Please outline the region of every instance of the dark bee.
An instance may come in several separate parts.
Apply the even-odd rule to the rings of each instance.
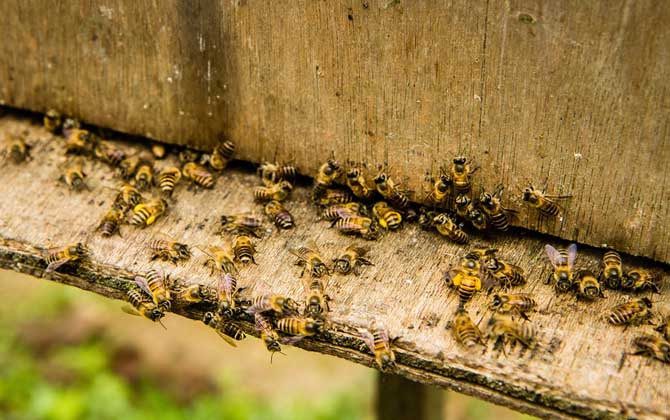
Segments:
[[[492,226],[498,230],[505,231],[509,229],[509,219],[507,213],[514,211],[504,208],[501,203],[501,198],[504,187],[499,186],[492,195],[483,191],[479,200],[481,210],[483,211]]]
[[[469,242],[469,238],[467,234],[461,229],[456,224],[446,213],[441,213],[434,217],[433,224],[437,231],[442,235],[448,238],[454,242],[458,244],[466,244]]]
[[[577,297],[589,300],[593,300],[599,297],[604,298],[605,297],[601,289],[599,281],[591,271],[587,270],[580,270],[575,274],[574,283],[574,288],[577,290]]]
[[[103,237],[109,237],[116,233],[120,235],[119,227],[124,217],[124,212],[116,208],[112,208],[106,213],[101,222],[98,228],[100,230]]]
[[[456,194],[467,194],[471,188],[471,176],[478,170],[478,166],[473,168],[467,161],[467,157],[460,156],[453,159],[453,162],[450,170],[450,174],[452,181],[453,188]]]
[[[280,339],[279,335],[273,327],[270,319],[261,313],[255,313],[254,317],[256,330],[260,333],[260,338],[263,342],[267,350],[273,354],[277,352],[281,352]]]
[[[228,164],[232,159],[235,152],[235,144],[231,141],[225,140],[213,149],[212,153],[209,160],[209,163],[212,168],[217,171],[222,171]]]
[[[195,184],[201,187],[210,189],[213,188],[215,181],[214,176],[207,169],[200,165],[194,162],[188,162],[183,166],[182,171],[184,178],[191,180]]]
[[[312,336],[321,333],[324,329],[325,324],[323,320],[319,319],[296,317],[286,317],[276,321],[277,330],[286,334],[305,337]]]
[[[55,134],[61,128],[62,122],[62,117],[60,113],[54,109],[49,109],[44,116],[43,121],[44,127],[50,132]]]
[[[99,141],[94,145],[93,152],[94,157],[104,162],[114,166],[118,166],[125,158],[125,152],[115,147],[111,143],[104,141]]]
[[[545,195],[542,191],[536,190],[532,185],[524,190],[522,199],[532,207],[537,208],[540,213],[546,216],[555,217],[560,217],[561,213],[561,208],[552,200],[565,199],[570,198],[570,195],[556,196]]]
[[[149,242],[148,247],[151,251],[151,260],[159,259],[163,261],[169,261],[175,264],[181,261],[189,260],[191,256],[191,252],[188,245],[174,241],[162,239],[154,239]]]
[[[354,202],[339,204],[334,204],[326,208],[321,214],[321,218],[328,221],[334,221],[341,218],[354,217],[363,214],[364,207],[360,203]]]
[[[389,338],[387,331],[385,329],[376,327],[373,323],[372,332],[366,329],[360,329],[358,330],[364,342],[375,357],[375,360],[381,371],[385,371],[395,367],[395,354],[391,348],[392,342]]]
[[[63,265],[67,263],[75,262],[78,263],[87,258],[89,251],[86,245],[80,242],[72,244],[65,247],[51,250],[48,251],[45,260],[47,266],[44,273],[47,274],[55,271]]]
[[[652,315],[651,309],[652,307],[652,303],[650,299],[646,297],[639,299],[634,299],[628,302],[613,307],[606,315],[607,320],[612,324],[617,325],[638,325],[650,319]]]
[[[465,257],[466,258],[472,259],[480,261],[484,263],[496,258],[496,254],[499,250],[495,248],[476,247],[469,252]]]
[[[265,213],[276,226],[281,229],[289,229],[294,227],[295,225],[294,219],[290,212],[285,208],[281,202],[274,200],[270,200],[265,206]]]
[[[258,233],[262,226],[262,217],[250,214],[239,214],[237,215],[225,215],[221,216],[221,221],[222,229],[227,232],[240,233],[248,233],[252,234],[256,237],[261,237]]]
[[[297,170],[294,166],[284,165],[279,165],[267,162],[260,165],[257,171],[261,178],[265,186],[270,186],[284,180],[288,181],[293,184],[295,182],[297,175]]]
[[[313,189],[312,198],[314,202],[318,202],[324,194],[328,188],[338,181],[342,174],[342,169],[339,163],[333,159],[328,159],[319,169],[315,180],[315,184]]]
[[[83,169],[83,163],[79,160],[77,160],[72,163],[66,168],[65,173],[60,176],[59,180],[64,183],[72,190],[76,191],[80,191],[85,189],[90,190],[85,180],[87,176]]]
[[[279,315],[286,316],[298,314],[298,306],[296,302],[290,298],[280,295],[265,294],[267,295],[260,295],[253,298],[251,306],[247,310],[248,314],[262,313],[271,311]]]
[[[138,167],[134,177],[136,186],[139,190],[144,191],[150,189],[153,185],[153,169],[151,164],[147,162],[142,162]]]
[[[482,289],[482,269],[479,261],[471,259],[465,258],[460,261],[459,267],[450,269],[446,274],[445,279],[447,284],[451,287],[456,289],[459,297],[459,308],[463,309],[468,301],[469,302],[474,294]]]
[[[626,291],[631,291],[637,293],[648,290],[654,293],[659,293],[658,283],[660,279],[659,275],[648,270],[642,269],[635,269],[627,272],[624,277],[622,283],[621,288]]]
[[[471,201],[467,195],[461,194],[456,197],[454,202],[456,214],[459,218],[467,220],[469,218],[469,214],[472,208]]]
[[[226,318],[232,318],[235,314],[237,310],[237,295],[239,291],[238,287],[237,278],[230,273],[227,272],[222,275],[219,278],[217,289],[217,296],[218,304],[217,308],[220,315]]]
[[[347,218],[339,219],[331,223],[331,227],[335,227],[340,233],[347,235],[358,235],[367,240],[377,240],[380,236],[381,233],[373,220],[367,217],[349,217]]]
[[[205,252],[208,256],[208,258],[203,265],[211,267],[211,274],[213,274],[217,268],[226,273],[237,273],[237,269],[234,262],[234,253],[228,248],[224,248],[216,246],[209,246]]]
[[[363,175],[361,170],[358,168],[352,168],[347,171],[345,180],[347,185],[355,196],[363,200],[369,200],[374,196],[375,190],[368,187],[367,183]]]
[[[372,212],[377,222],[382,228],[390,230],[395,230],[399,229],[402,225],[402,215],[397,211],[391,207],[385,202],[381,201],[376,203],[373,207]]]
[[[434,220],[439,214],[438,212],[425,209],[427,208],[421,207],[417,222],[422,229],[427,230],[432,230],[435,226]]]
[[[160,308],[164,310],[169,310],[171,306],[171,298],[168,286],[169,280],[169,276],[165,275],[163,271],[159,269],[151,269],[143,276],[135,276],[135,284],[140,287],[140,289],[153,299],[154,303]]]
[[[199,152],[195,150],[187,148],[184,148],[178,152],[178,161],[182,164],[184,164],[194,162],[198,160],[200,156]]]
[[[353,245],[349,245],[342,253],[342,254],[333,260],[334,264],[334,270],[339,273],[345,275],[353,271],[356,276],[360,275],[361,267],[368,265],[375,265],[365,257],[369,251],[369,247],[360,247]]]
[[[670,342],[667,341],[657,336],[654,336],[645,334],[635,338],[633,341],[636,351],[631,354],[636,355],[640,355],[656,359],[665,363],[670,363]]]
[[[656,329],[655,327],[655,331],[659,332],[664,338],[666,340],[670,340],[670,317],[667,317]],[[647,297],[642,299],[647,299],[648,301]],[[651,306],[651,301],[650,304],[649,306]]]
[[[253,243],[248,235],[238,233],[234,238],[232,247],[234,255],[236,260],[243,264],[247,264],[252,263],[256,264],[254,257],[256,250]]]
[[[376,188],[380,195],[391,204],[391,205],[400,210],[405,210],[409,205],[409,197],[405,192],[399,188],[400,184],[396,184],[383,170],[374,179]]]
[[[203,318],[203,322],[214,329],[220,337],[230,345],[237,348],[235,341],[241,341],[247,336],[237,323],[231,321],[226,319],[222,319],[219,315],[212,312],[206,312]]]
[[[340,189],[334,189],[326,188],[321,194],[317,201],[320,206],[329,206],[339,204],[344,204],[352,202],[354,198],[349,191],[344,190]]]
[[[141,158],[138,156],[129,156],[124,159],[118,164],[119,168],[120,174],[124,179],[130,179],[136,172],[140,163],[141,163]]]
[[[492,257],[486,258],[483,266],[487,274],[495,279],[502,287],[506,289],[519,286],[526,284],[526,277],[522,268],[512,264],[510,264],[500,259]]]
[[[458,343],[468,348],[472,348],[479,344],[480,345],[484,345],[484,341],[481,332],[477,326],[472,320],[466,310],[461,307],[456,313],[452,322],[447,325],[452,331],[454,337]]]
[[[142,201],[142,197],[138,190],[134,187],[128,184],[123,184],[119,190],[119,191],[112,206],[113,209],[119,210],[125,213],[128,210],[133,208],[138,205]]]
[[[261,202],[266,202],[274,200],[279,201],[283,201],[287,199],[289,195],[293,188],[293,185],[289,182],[284,180],[280,182],[269,187],[265,187],[259,186],[254,189],[254,197],[256,201]]]
[[[135,226],[147,227],[154,223],[154,222],[166,212],[168,205],[164,199],[160,198],[161,199],[154,199],[146,203],[137,204],[133,209],[133,215],[130,223]]]
[[[571,290],[573,286],[573,276],[574,278],[573,268],[577,253],[577,248],[576,244],[572,244],[565,250],[558,250],[550,245],[546,245],[545,248],[546,253],[554,269],[546,282],[547,285],[553,281],[556,292],[561,293],[565,293]]]
[[[601,277],[606,287],[616,290],[620,288],[624,276],[621,257],[616,251],[606,251],[602,259],[603,267]]]
[[[298,258],[295,264],[304,268],[301,275],[301,278],[305,270],[309,270],[310,274],[315,277],[319,278],[324,276],[330,274],[330,270],[324,261],[324,259],[320,254],[318,246],[312,241],[306,246],[302,246],[295,248],[289,249],[289,253],[290,253]]]
[[[165,315],[163,311],[146,295],[136,289],[132,289],[127,292],[128,302],[132,305],[131,307],[123,306],[122,310],[127,313],[134,315],[140,315],[152,321],[161,323],[161,320]]]
[[[181,287],[175,290],[174,296],[174,300],[184,303],[189,304],[195,304],[206,301],[210,296],[208,288],[206,286],[199,284],[192,284],[192,285]]]
[[[433,184],[431,192],[428,195],[425,200],[429,205],[437,207],[444,207],[447,203],[450,196],[453,181],[450,176],[446,174],[444,168],[440,168],[441,172],[440,176],[436,179],[432,178],[427,179]]]
[[[525,294],[495,294],[492,302],[490,306],[491,310],[503,313],[514,313],[521,316],[525,319],[527,319],[527,313],[535,309],[537,305],[536,301],[529,295]]]
[[[469,220],[473,227],[480,231],[486,230],[488,226],[488,218],[485,213],[480,210],[479,206],[475,206],[473,202],[468,210],[467,220]]]
[[[182,174],[178,167],[167,167],[161,171],[158,177],[158,184],[161,191],[167,196],[171,196],[177,184],[182,178]]]
[[[304,285],[306,290],[305,309],[305,314],[315,318],[321,318],[330,311],[328,303],[330,301],[330,297],[325,292],[325,284],[319,277],[310,277],[304,279]]]
[[[530,348],[534,348],[537,344],[537,334],[533,324],[527,321],[520,322],[513,319],[512,316],[495,313],[490,319],[488,323],[489,331],[489,337],[495,338],[495,342],[494,347],[499,349],[502,345],[504,351],[504,344],[508,342],[514,344],[519,343],[525,347]]]
[[[18,164],[22,163],[30,157],[29,153],[30,147],[25,142],[23,138],[17,137],[10,140],[9,144],[5,153],[7,157],[13,161],[13,163]]]
[[[96,142],[95,136],[87,130],[79,129],[73,129],[68,131],[68,134],[66,138],[66,153],[71,154],[87,154],[91,153]]]

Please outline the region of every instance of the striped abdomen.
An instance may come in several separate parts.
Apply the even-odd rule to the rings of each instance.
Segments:
[[[184,177],[188,178],[194,183],[204,188],[213,188],[215,180],[212,174],[203,167],[194,162],[189,162],[184,165],[182,172]]]
[[[551,200],[545,197],[541,197],[538,202],[536,206],[541,213],[548,216],[558,216],[561,211],[559,207]]]
[[[273,200],[268,203],[265,208],[266,213],[275,225],[281,229],[289,229],[295,226],[293,217],[291,214],[280,202]]]
[[[249,237],[245,235],[238,235],[234,237],[233,245],[233,249],[236,259],[242,263],[246,264],[251,263],[255,263],[254,257],[255,249]]]
[[[182,176],[181,171],[177,168],[168,168],[163,171],[159,176],[159,187],[163,193],[169,196],[172,194],[177,184],[180,180]]]
[[[136,185],[138,189],[143,190],[149,189],[153,182],[152,166],[145,164],[140,166],[135,176]]]
[[[100,227],[101,233],[103,237],[109,237],[113,235],[114,233],[118,232],[119,224],[117,220],[114,220],[110,219],[108,220],[104,220],[101,225]]]
[[[480,288],[480,283],[478,279],[473,276],[464,275],[461,280],[459,285],[457,291],[459,298],[459,307],[463,308],[465,305]]]
[[[219,326],[219,330],[226,335],[234,339],[239,341],[245,339],[246,335],[242,329],[236,324],[232,322],[226,322]]]
[[[472,321],[468,314],[464,311],[458,311],[452,325],[454,336],[458,342],[467,347],[472,347],[482,342],[481,332],[478,328]]]
[[[288,318],[282,318],[277,321],[277,330],[290,335],[313,335],[311,334],[302,334],[306,332],[304,326],[305,319],[301,318],[290,317]]]

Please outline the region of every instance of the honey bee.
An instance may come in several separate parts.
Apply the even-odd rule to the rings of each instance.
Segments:
[[[89,251],[86,245],[80,242],[60,248],[52,249],[48,251],[45,260],[47,266],[44,273],[47,274],[55,271],[66,263],[76,262],[78,263],[87,258]]]
[[[450,174],[454,191],[458,194],[468,194],[471,188],[471,176],[480,168],[476,167],[472,167],[470,163],[468,163],[467,158],[463,156],[459,156],[454,159],[450,170]]]
[[[535,309],[537,305],[536,301],[529,295],[525,294],[495,294],[490,309],[501,313],[514,313],[518,314],[525,319],[528,319],[527,313]]]
[[[553,201],[555,200],[571,198],[570,195],[557,196],[549,195],[545,195],[543,192],[536,189],[531,185],[523,191],[522,199],[532,207],[537,208],[540,213],[546,216],[555,217],[560,217],[561,213],[561,208]]]
[[[652,307],[652,303],[650,299],[646,297],[639,299],[634,299],[622,304],[616,306],[610,309],[606,316],[607,320],[612,324],[617,325],[640,325],[641,323],[650,319],[652,315],[651,309]]]
[[[387,332],[384,328],[379,328],[373,323],[371,332],[367,329],[358,329],[364,342],[375,357],[375,360],[381,371],[385,371],[395,367],[395,354],[391,347],[392,343],[396,340],[390,340]]]
[[[164,159],[166,155],[166,149],[164,145],[159,143],[153,143],[151,146],[151,151],[153,155],[156,159]]]
[[[468,211],[467,220],[469,220],[473,227],[480,231],[486,230],[488,226],[488,218],[485,213],[483,213],[477,205],[476,207],[474,202],[469,207]]]
[[[305,309],[305,313],[310,316],[316,318],[320,318],[330,311],[328,303],[330,301],[330,297],[325,292],[325,284],[320,278],[314,277],[304,279],[304,285],[306,290]]]
[[[577,253],[577,248],[576,244],[572,244],[565,250],[556,250],[553,246],[546,244],[545,249],[546,253],[554,269],[553,273],[549,277],[546,282],[547,285],[553,281],[556,292],[563,293],[570,291],[573,286],[573,268]]]
[[[656,329],[655,327],[655,331],[659,332],[664,338],[665,340],[669,340],[670,342],[670,318],[666,318]],[[650,307],[651,305],[651,301],[649,306]],[[642,298],[645,299],[647,298]]]
[[[375,190],[370,188],[369,188],[361,170],[358,168],[352,168],[347,171],[345,180],[346,184],[350,189],[354,195],[360,199],[365,200],[369,200],[374,196]]]
[[[323,332],[326,323],[320,319],[297,317],[285,317],[276,321],[277,330],[289,335],[305,337],[313,336],[322,332]]]
[[[319,248],[314,241],[310,241],[307,246],[302,246],[295,248],[289,249],[289,253],[290,253],[298,258],[295,264],[302,267],[301,278],[303,275],[305,270],[309,269],[310,274],[314,277],[319,278],[331,273],[323,258],[320,254]]]
[[[315,180],[315,184],[312,195],[313,201],[318,202],[324,194],[328,188],[338,181],[338,180],[342,175],[342,168],[338,162],[331,158],[326,161],[319,169]]]
[[[234,237],[232,246],[234,255],[236,260],[243,264],[247,264],[252,263],[256,264],[254,257],[256,250],[253,243],[248,235],[242,234],[238,234]]]
[[[193,284],[177,289],[175,292],[175,300],[181,302],[185,302],[188,304],[194,304],[199,303],[205,301],[209,298],[209,291],[206,286],[199,284]]]
[[[222,171],[228,164],[231,161],[235,151],[235,144],[229,140],[225,140],[218,145],[214,148],[209,160],[209,163],[212,168],[217,171]]]
[[[140,163],[141,163],[141,158],[138,156],[130,156],[123,159],[118,165],[120,174],[124,179],[128,179],[132,177],[136,172]]]
[[[279,201],[283,201],[288,198],[289,195],[293,188],[293,185],[289,182],[284,180],[278,183],[268,187],[259,186],[254,189],[254,197],[256,201],[261,202],[265,202],[273,200]]]
[[[389,202],[396,208],[400,210],[405,210],[409,205],[409,198],[405,191],[399,189],[400,183],[396,183],[382,170],[374,179],[377,190],[382,197]]]
[[[376,224],[369,217],[349,217],[347,218],[339,219],[331,223],[331,227],[335,227],[340,233],[348,235],[360,235],[363,239],[370,240],[377,240],[380,236],[381,233]]]
[[[45,114],[43,120],[44,127],[50,132],[55,134],[60,128],[62,123],[62,117],[60,113],[54,109],[49,109]]]
[[[163,261],[169,261],[176,265],[180,261],[184,261],[190,259],[191,255],[191,252],[187,244],[180,243],[176,241],[161,239],[154,239],[149,242],[148,247],[151,251],[151,260],[159,259]]]
[[[5,155],[10,159],[16,164],[20,164],[26,160],[30,157],[29,153],[30,147],[25,142],[22,138],[18,137],[12,139],[9,143]]]
[[[620,288],[624,276],[621,258],[617,252],[613,251],[606,251],[602,259],[603,267],[600,279],[604,281],[605,286],[615,290]]]
[[[158,199],[154,199],[146,203],[137,204],[133,209],[133,215],[130,223],[135,226],[147,227],[154,223],[155,221],[165,213],[168,207],[168,203],[164,199],[160,198]]]
[[[459,297],[459,309],[464,309],[467,302],[471,299],[474,294],[482,289],[482,272],[480,263],[472,259],[465,258],[461,260],[458,268],[452,268],[446,273],[445,280],[449,286],[456,289]]]
[[[114,166],[118,166],[125,158],[125,152],[115,147],[111,143],[104,141],[99,141],[94,145],[93,152],[94,157],[104,162]]]
[[[218,313],[227,318],[233,318],[237,311],[237,296],[239,291],[238,287],[237,278],[230,273],[226,272],[221,276],[219,278],[217,289],[218,309]]]
[[[209,246],[206,252],[203,248],[199,248],[208,255],[208,258],[203,265],[211,267],[210,275],[214,273],[216,269],[220,269],[225,273],[237,273],[237,269],[234,263],[234,255],[232,250],[216,246]]]
[[[87,154],[91,152],[95,143],[95,138],[93,134],[87,130],[79,129],[72,129],[67,131],[68,133],[66,140],[66,153],[79,154]]]
[[[435,211],[427,210],[424,206],[420,210],[417,222],[422,229],[427,230],[432,230],[435,226],[434,219],[439,213]]]
[[[113,209],[119,210],[125,213],[129,209],[133,208],[139,204],[142,200],[142,196],[136,188],[128,184],[123,184],[120,188],[118,193],[112,206]]]
[[[640,355],[656,359],[665,363],[670,363],[670,343],[660,337],[651,335],[643,334],[643,335],[636,337],[633,341],[636,351],[631,354],[634,355]]]
[[[158,177],[158,182],[160,190],[167,196],[171,196],[177,184],[182,178],[182,174],[178,167],[167,167],[161,171]]]
[[[384,201],[380,201],[375,204],[372,211],[374,216],[381,227],[385,229],[391,230],[395,230],[399,229],[402,225],[402,215],[397,211],[391,207]]]
[[[345,275],[353,271],[356,276],[360,275],[361,267],[367,265],[375,265],[365,257],[369,251],[369,247],[360,247],[353,245],[349,245],[338,258],[333,259],[334,265],[334,270],[339,273]]]
[[[183,164],[197,161],[200,157],[200,153],[197,151],[192,149],[186,148],[184,148],[178,152],[178,161]]]
[[[325,188],[319,197],[316,201],[320,206],[329,206],[339,204],[344,204],[352,202],[354,198],[349,191],[344,190],[340,189],[335,189]]]
[[[90,190],[90,189],[85,180],[87,176],[83,169],[83,163],[79,160],[77,160],[67,166],[65,170],[65,173],[60,176],[59,180],[67,185],[70,189],[75,191]]]
[[[525,321],[523,322],[515,321],[511,316],[495,313],[490,319],[488,323],[489,333],[489,337],[495,337],[495,342],[494,347],[499,349],[502,345],[503,352],[505,343],[509,342],[513,344],[518,343],[528,348],[534,348],[537,344],[537,334],[532,323]]]
[[[165,315],[163,311],[149,298],[139,291],[135,289],[132,289],[127,291],[127,296],[128,302],[133,306],[123,306],[122,310],[129,314],[142,316],[152,321],[162,323],[161,320]]]
[[[140,190],[144,191],[150,189],[153,184],[153,169],[151,164],[147,162],[142,162],[138,167],[134,177],[136,187]]]
[[[487,274],[495,279],[503,288],[508,289],[526,284],[526,277],[522,268],[512,264],[510,264],[498,258],[490,257],[485,260],[484,264],[484,268]]]
[[[281,295],[267,294],[257,296],[252,300],[252,304],[247,308],[247,313],[251,314],[267,312],[271,311],[279,315],[294,315],[298,314],[298,306],[296,302],[290,298]]]
[[[281,202],[274,200],[270,200],[265,206],[265,213],[276,226],[281,229],[289,229],[294,227],[295,225],[294,219],[291,213],[285,208]]]
[[[580,270],[575,275],[574,282],[574,286],[578,293],[577,296],[584,299],[593,300],[599,297],[603,298],[605,297],[601,289],[599,281],[591,271],[587,270]]]
[[[207,169],[200,165],[194,162],[188,162],[183,166],[182,171],[183,176],[187,179],[191,180],[195,184],[201,187],[210,189],[214,187],[215,180],[213,176]]]
[[[450,176],[446,174],[444,168],[440,168],[441,174],[437,179],[433,178],[427,179],[432,183],[433,183],[431,192],[426,197],[425,201],[431,205],[437,207],[443,207],[446,205],[451,193],[451,189],[453,185],[453,181]]]
[[[487,262],[492,259],[495,259],[498,249],[492,248],[477,247],[468,252],[468,254],[464,257],[467,258],[472,259],[483,262]]]
[[[236,323],[229,320],[222,319],[220,316],[212,312],[206,312],[203,318],[203,322],[214,329],[220,337],[230,345],[234,347],[238,347],[235,341],[240,341],[247,337],[244,332]]]
[[[509,222],[508,213],[512,213],[515,211],[503,207],[501,203],[501,198],[504,187],[502,186],[498,186],[493,194],[483,192],[480,197],[479,201],[481,210],[482,210],[493,227],[502,231],[507,231],[509,227]]]
[[[451,329],[454,337],[458,343],[468,348],[472,348],[479,344],[485,345],[482,334],[478,327],[474,323],[465,309],[461,308],[457,310],[453,320],[447,325]]]
[[[223,231],[232,232],[240,232],[253,234],[255,237],[259,237],[258,232],[262,226],[262,217],[250,214],[238,214],[236,215],[225,215],[221,216],[221,223]]]
[[[284,165],[278,165],[273,163],[265,162],[259,166],[257,172],[261,177],[262,181],[265,186],[271,186],[284,180],[288,181],[293,184],[297,176],[297,170],[294,166]]]
[[[98,228],[103,233],[101,233],[103,237],[109,237],[116,233],[120,235],[119,225],[121,224],[124,217],[124,212],[116,208],[112,208],[106,213],[101,222]]]
[[[152,269],[147,271],[144,276],[136,276],[134,280],[136,285],[144,292],[153,299],[153,301],[161,310],[169,310],[171,306],[170,292],[168,287],[169,277],[160,269]]]
[[[458,244],[466,244],[469,242],[469,238],[467,234],[461,229],[456,224],[446,213],[441,213],[433,218],[433,223],[437,231],[442,235],[448,238],[454,242]]]
[[[637,293],[649,290],[654,293],[659,293],[658,283],[660,275],[644,269],[634,269],[627,272],[624,277],[622,283],[621,288],[626,291],[631,291]]]
[[[279,335],[273,327],[270,319],[265,316],[261,313],[255,313],[254,317],[256,330],[260,333],[260,338],[266,347],[266,349],[272,353],[271,360],[272,362],[272,356],[277,352],[281,352],[280,339]]]
[[[356,217],[360,214],[364,214],[364,206],[359,203],[355,202],[349,202],[351,203],[338,204],[334,204],[327,207],[321,214],[321,218],[324,220],[331,221],[331,222],[341,218]]]

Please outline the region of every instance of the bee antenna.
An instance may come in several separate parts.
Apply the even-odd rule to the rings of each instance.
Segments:
[[[163,321],[159,319],[158,322],[165,330],[167,330],[166,326],[161,322]]]

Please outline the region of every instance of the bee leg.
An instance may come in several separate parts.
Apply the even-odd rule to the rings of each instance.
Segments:
[[[519,314],[524,320],[529,321],[530,321],[530,319],[526,313],[524,312],[519,311]]]
[[[550,284],[552,280],[553,275],[551,274],[550,273],[546,281],[545,280],[545,284]]]

